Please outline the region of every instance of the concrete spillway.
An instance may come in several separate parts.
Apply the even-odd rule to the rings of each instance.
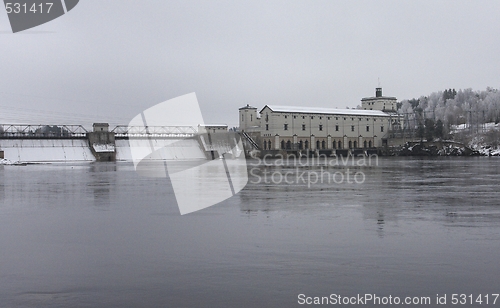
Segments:
[[[156,158],[163,160],[182,160],[205,159],[206,157],[197,140],[193,138],[183,139],[145,138],[144,139],[120,140],[121,139],[115,141],[116,147],[116,160],[132,161],[132,150],[137,157],[144,157],[151,153],[153,148],[155,150],[162,149],[162,151],[158,152],[159,156]],[[130,149],[132,144],[133,150]]]
[[[14,162],[58,162],[81,161],[95,161],[96,158],[89,146],[89,140],[83,139],[0,139],[0,151],[4,151],[4,158]],[[164,148],[161,152],[161,159],[170,160],[180,160],[205,159],[205,155],[197,140],[193,138],[187,139],[144,138],[132,140],[135,153],[151,153],[151,145],[155,150]],[[132,161],[132,153],[128,139],[118,139],[114,141],[114,145],[116,152],[116,160],[125,161]]]
[[[76,161],[93,161],[95,158],[89,147],[87,139],[2,139],[0,142],[0,150],[4,152],[4,158],[14,162],[16,161],[23,162],[53,162]]]

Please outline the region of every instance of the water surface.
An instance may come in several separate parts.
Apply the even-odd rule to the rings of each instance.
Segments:
[[[349,167],[365,174],[363,184],[343,183],[256,183],[264,171],[281,173],[316,172],[321,166],[269,166],[256,169],[247,186],[234,197],[202,211],[180,216],[169,179],[139,177],[129,163],[46,164],[22,166],[0,166],[0,307],[297,307],[298,295],[325,296],[336,294],[347,296],[369,293],[385,296],[429,296],[433,299],[438,294],[466,293],[475,295],[500,292],[498,258],[500,254],[499,159],[481,157],[477,158],[379,158],[378,165]],[[345,165],[322,169],[330,172],[345,171]]]

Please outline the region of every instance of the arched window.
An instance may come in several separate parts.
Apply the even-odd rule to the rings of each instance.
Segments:
[[[305,149],[309,149],[309,142],[306,140],[304,144],[305,144]]]
[[[336,141],[334,140],[332,145],[335,150],[336,148]]]
[[[342,149],[342,143],[340,140],[338,143],[338,148],[341,149]]]
[[[272,149],[272,145],[271,140],[268,140],[268,149],[271,150]]]
[[[316,141],[316,149],[320,149],[320,141],[318,141],[320,140]]]
[[[324,140],[322,142],[322,149],[326,149],[326,144]]]
[[[289,141],[287,141],[286,145],[286,149],[291,149],[291,142]]]
[[[267,148],[267,141],[264,140],[263,145],[263,149],[266,150]]]
[[[354,141],[354,148],[357,148],[357,141]]]
[[[370,139],[369,144],[370,149],[372,146],[372,141]]]
[[[367,142],[365,139],[364,144],[364,148],[367,148]]]
[[[349,141],[349,147],[351,150],[352,146],[352,141]]]
[[[302,140],[300,140],[298,145],[300,150],[304,149],[303,148],[303,144]]]
[[[283,149],[284,151],[285,147],[285,143],[283,139],[281,142],[281,149]]]

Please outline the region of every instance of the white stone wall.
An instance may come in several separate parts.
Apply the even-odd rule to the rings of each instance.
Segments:
[[[239,125],[240,131],[246,131],[254,129],[256,127],[260,127],[260,120],[258,116],[259,115],[257,109],[258,108],[248,108],[244,107],[239,109]]]
[[[371,141],[372,147],[378,147],[382,146],[382,139],[386,138],[389,127],[389,116],[352,115],[336,114],[314,114],[274,112],[266,106],[261,112],[261,134],[262,140],[267,142],[271,141],[271,148],[275,149],[275,136],[279,135],[279,142],[283,141],[293,144],[295,135],[295,142],[304,144],[307,140],[309,149],[316,149],[316,142],[320,140],[320,150],[324,140],[326,149],[338,148],[339,141],[342,149],[348,149],[350,140],[353,148],[356,141],[356,148],[360,148],[364,147],[364,141],[367,140],[367,147]],[[330,136],[330,142],[328,142],[328,136]],[[268,145],[262,147],[268,149]]]
[[[380,98],[373,98],[375,99],[363,100],[362,103],[362,109],[365,110],[375,110],[388,111],[392,111],[396,112],[397,108],[396,101],[397,103],[396,99]]]

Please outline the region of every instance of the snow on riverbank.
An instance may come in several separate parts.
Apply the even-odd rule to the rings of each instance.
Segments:
[[[479,151],[480,155],[487,156],[500,156],[500,148],[497,144],[496,146],[486,141],[485,140],[485,136],[475,136],[469,143],[469,147],[474,150]]]

